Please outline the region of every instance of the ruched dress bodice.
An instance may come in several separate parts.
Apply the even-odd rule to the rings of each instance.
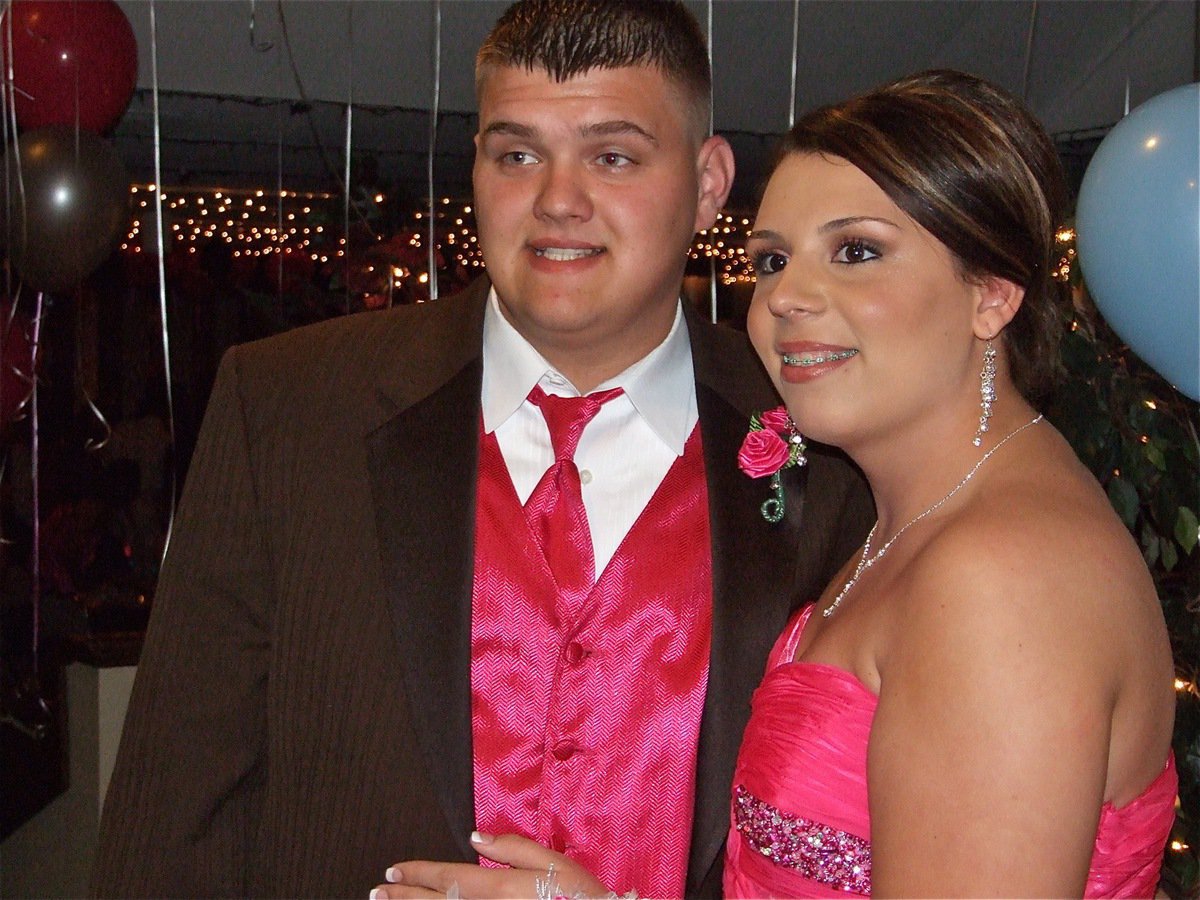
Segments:
[[[751,712],[735,770],[724,886],[725,897],[840,897],[871,894],[871,854],[866,762],[869,738],[878,698],[851,673],[829,665],[792,661],[811,606],[796,614],[771,652],[763,680],[753,697]],[[1084,896],[1088,897],[1151,897],[1157,884],[1163,849],[1173,821],[1177,779],[1173,758],[1169,757],[1160,775],[1134,800],[1119,808],[1106,803],[1102,810]]]

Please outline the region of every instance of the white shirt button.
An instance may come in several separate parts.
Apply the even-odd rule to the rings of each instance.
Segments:
[[[592,474],[589,469],[580,470],[580,480],[582,485],[590,484],[593,478]]]

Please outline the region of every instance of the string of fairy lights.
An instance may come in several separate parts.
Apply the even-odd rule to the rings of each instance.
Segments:
[[[194,255],[209,241],[221,241],[230,246],[234,258],[258,258],[276,255],[307,257],[316,264],[344,259],[348,250],[338,214],[339,195],[326,192],[231,188],[167,187],[163,189],[164,232],[172,249]],[[468,271],[485,268],[478,244],[471,202],[442,196],[432,210],[413,210],[392,235],[378,234],[371,240],[398,253],[392,275],[398,288],[411,279],[427,283],[428,264],[420,264],[419,256],[427,251],[429,215],[435,216],[436,249],[447,266],[457,266]],[[688,255],[693,261],[714,259],[722,285],[753,283],[752,269],[743,249],[753,219],[745,215],[722,212],[712,227],[698,233]],[[132,220],[119,249],[127,253],[154,252],[148,239],[153,233],[155,184],[136,184],[131,187]],[[381,205],[388,199],[379,193],[367,198],[368,204]]]
[[[338,197],[331,193],[210,188],[163,189],[164,233],[173,248],[177,245],[194,254],[208,240],[219,240],[231,245],[234,256],[268,256],[274,253],[311,253],[315,261],[331,255],[326,242],[325,206],[332,207]],[[119,248],[124,252],[141,253],[153,233],[155,184],[131,185],[132,222]],[[332,255],[344,255],[345,236],[330,233],[338,245],[332,251]]]
[[[718,280],[725,286],[752,283],[754,279],[751,263],[745,254],[745,243],[754,222],[751,217],[721,212],[712,227],[697,234],[689,255],[692,260],[715,260]]]
[[[346,258],[347,244],[339,214],[340,196],[330,192],[224,188],[179,187],[163,189],[164,233],[173,248],[195,254],[209,241],[219,240],[230,246],[234,258],[258,258],[277,254],[308,257],[312,262],[323,264]],[[424,285],[428,280],[427,246],[430,214],[435,218],[436,250],[447,266],[456,266],[468,272],[484,269],[470,201],[443,197],[434,203],[434,210],[414,210],[392,235],[377,234],[372,241],[393,251],[392,277],[398,289],[412,279]],[[714,261],[717,277],[723,286],[752,284],[755,276],[744,248],[754,220],[747,214],[722,211],[713,227],[698,233],[688,254],[692,261]],[[135,254],[147,251],[147,237],[153,233],[154,184],[136,184],[131,187],[133,218],[120,249]],[[1055,236],[1061,252],[1054,274],[1059,281],[1068,281],[1075,258],[1075,230],[1063,227]],[[381,205],[388,199],[380,193],[365,198],[367,205]]]

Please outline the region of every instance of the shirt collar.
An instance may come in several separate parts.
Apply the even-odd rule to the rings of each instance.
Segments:
[[[596,387],[596,391],[621,386],[637,411],[660,439],[678,455],[682,455],[687,440],[697,420],[697,408],[690,342],[681,304],[677,304],[674,322],[666,338],[646,356],[615,377]],[[566,377],[557,372],[519,333],[500,311],[494,287],[490,292],[484,317],[482,410],[484,431],[490,433],[516,412],[536,384],[541,383],[548,392],[575,395],[579,393]]]

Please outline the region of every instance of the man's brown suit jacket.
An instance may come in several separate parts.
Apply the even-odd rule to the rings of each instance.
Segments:
[[[231,350],[222,364],[177,515],[104,814],[93,891],[104,896],[364,897],[392,862],[415,858],[475,860],[467,839],[474,826],[469,669],[474,507],[480,413],[482,321],[488,287],[483,279],[457,297],[327,322]],[[718,896],[734,759],[768,650],[798,602],[814,598],[862,539],[870,516],[866,488],[843,460],[817,450],[806,468],[787,470],[787,519],[772,527],[759,514],[768,479],[751,479],[738,471],[735,459],[751,413],[779,403],[743,335],[702,321],[688,310],[710,505],[714,588],[712,656],[698,752],[697,791],[687,890],[690,895]]]

